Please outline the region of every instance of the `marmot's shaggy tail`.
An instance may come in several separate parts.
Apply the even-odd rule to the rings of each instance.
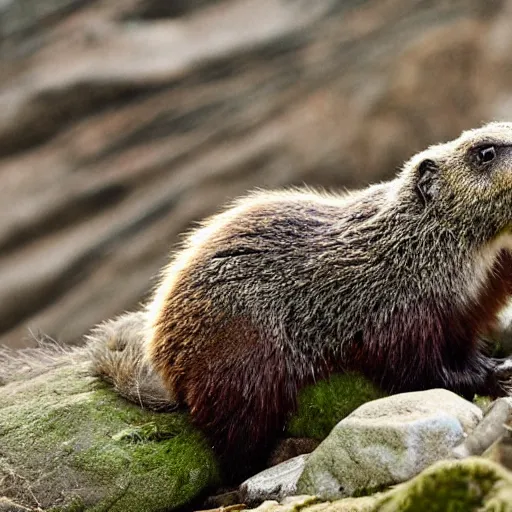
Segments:
[[[159,376],[155,373],[150,363],[145,357],[146,321],[146,315],[144,311],[125,314],[101,324],[94,328],[87,338],[86,350],[90,361],[93,374],[112,384],[115,390],[123,397],[144,407],[154,410],[167,410],[175,408],[175,402],[164,387]]]
[[[17,350],[4,347],[0,347],[0,386],[15,381],[33,378],[54,368],[74,362],[86,361],[86,354],[82,348],[64,346],[51,339],[42,336],[35,338],[39,346]]]
[[[85,346],[73,347],[62,345],[55,341],[41,336],[37,336],[38,347],[17,350],[0,347],[0,386],[10,382],[34,377],[53,368],[72,363],[88,363],[92,374],[112,384],[116,392],[127,399],[143,407],[154,410],[169,410],[175,408],[175,402],[164,387],[159,376],[155,373],[150,363],[145,357],[146,321],[146,313],[142,311],[126,314],[98,325],[86,337],[87,342]]]

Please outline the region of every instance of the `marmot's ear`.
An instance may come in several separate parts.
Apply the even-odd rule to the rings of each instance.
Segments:
[[[416,189],[425,206],[426,205],[437,197],[439,192],[438,181],[439,167],[432,159],[425,159],[419,164],[418,169]]]

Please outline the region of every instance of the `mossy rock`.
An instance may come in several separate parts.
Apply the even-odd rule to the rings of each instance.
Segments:
[[[410,481],[400,485],[391,491],[383,495],[375,507],[375,512],[469,512],[473,511],[484,512],[498,511],[503,512],[512,512],[512,474],[500,465],[479,457],[475,457],[457,461],[446,461],[435,464]]]
[[[85,363],[70,364],[53,369],[32,379],[10,383],[0,388],[0,494],[29,507],[71,512],[86,511],[137,512],[174,509],[188,503],[210,486],[219,484],[219,473],[215,458],[201,435],[190,424],[185,413],[151,413],[127,402],[104,384],[88,375]]]
[[[294,437],[302,437],[323,440],[336,424],[364,403],[386,396],[384,392],[363,376],[353,373],[335,374],[328,379],[320,381],[301,390],[298,399],[298,410],[288,423],[287,428],[288,434]]]
[[[289,498],[281,504],[269,501],[254,510],[258,512],[462,512],[512,512],[512,474],[501,466],[479,457],[455,461],[445,461],[437,463],[428,468],[411,480],[397,486],[390,490],[367,497],[357,498],[349,498],[333,501],[319,502],[312,496],[302,496]]]

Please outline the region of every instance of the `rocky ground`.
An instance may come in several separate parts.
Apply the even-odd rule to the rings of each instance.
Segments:
[[[170,2],[159,0],[3,0],[0,9],[0,342],[14,347],[35,344],[29,332],[43,332],[63,342],[76,343],[91,326],[137,304],[151,288],[151,280],[184,230],[231,198],[254,186],[273,187],[285,185],[358,186],[390,175],[403,160],[429,144],[456,136],[462,130],[492,119],[511,119],[512,105],[509,85],[512,73],[511,3],[504,1],[452,0],[445,2],[398,0],[365,1],[317,0],[313,4],[299,0],[202,0]]]
[[[37,367],[0,388],[0,495],[32,510],[70,511],[103,510],[124,512],[152,511],[174,509],[189,503],[204,490],[220,485],[218,464],[202,435],[190,426],[185,413],[164,414],[152,413],[125,401],[109,387],[88,374],[88,362],[82,352],[69,353],[56,353],[47,359],[48,368],[41,368],[41,356],[30,360]]]
[[[230,490],[223,487],[222,470],[203,436],[191,426],[185,410],[154,413],[120,397],[110,386],[92,375],[88,353],[83,349],[49,349],[0,354],[0,440],[0,511],[92,512],[96,511],[145,512],[181,509],[239,510],[254,507],[259,511],[358,512],[455,510],[474,511],[512,511],[512,399],[504,398],[491,402],[482,399],[477,406],[442,388],[387,397],[358,375],[341,375],[303,390],[298,411],[288,424],[285,441],[281,441],[272,456],[272,464],[282,461]]]

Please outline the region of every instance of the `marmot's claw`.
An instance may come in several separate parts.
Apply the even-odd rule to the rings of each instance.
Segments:
[[[493,359],[494,366],[490,374],[491,379],[488,383],[489,387],[489,395],[494,397],[505,396],[512,396],[512,358],[498,358]]]
[[[503,359],[496,359],[495,362],[497,363],[494,370],[494,373],[497,379],[501,381],[512,381],[512,358],[505,358]]]

